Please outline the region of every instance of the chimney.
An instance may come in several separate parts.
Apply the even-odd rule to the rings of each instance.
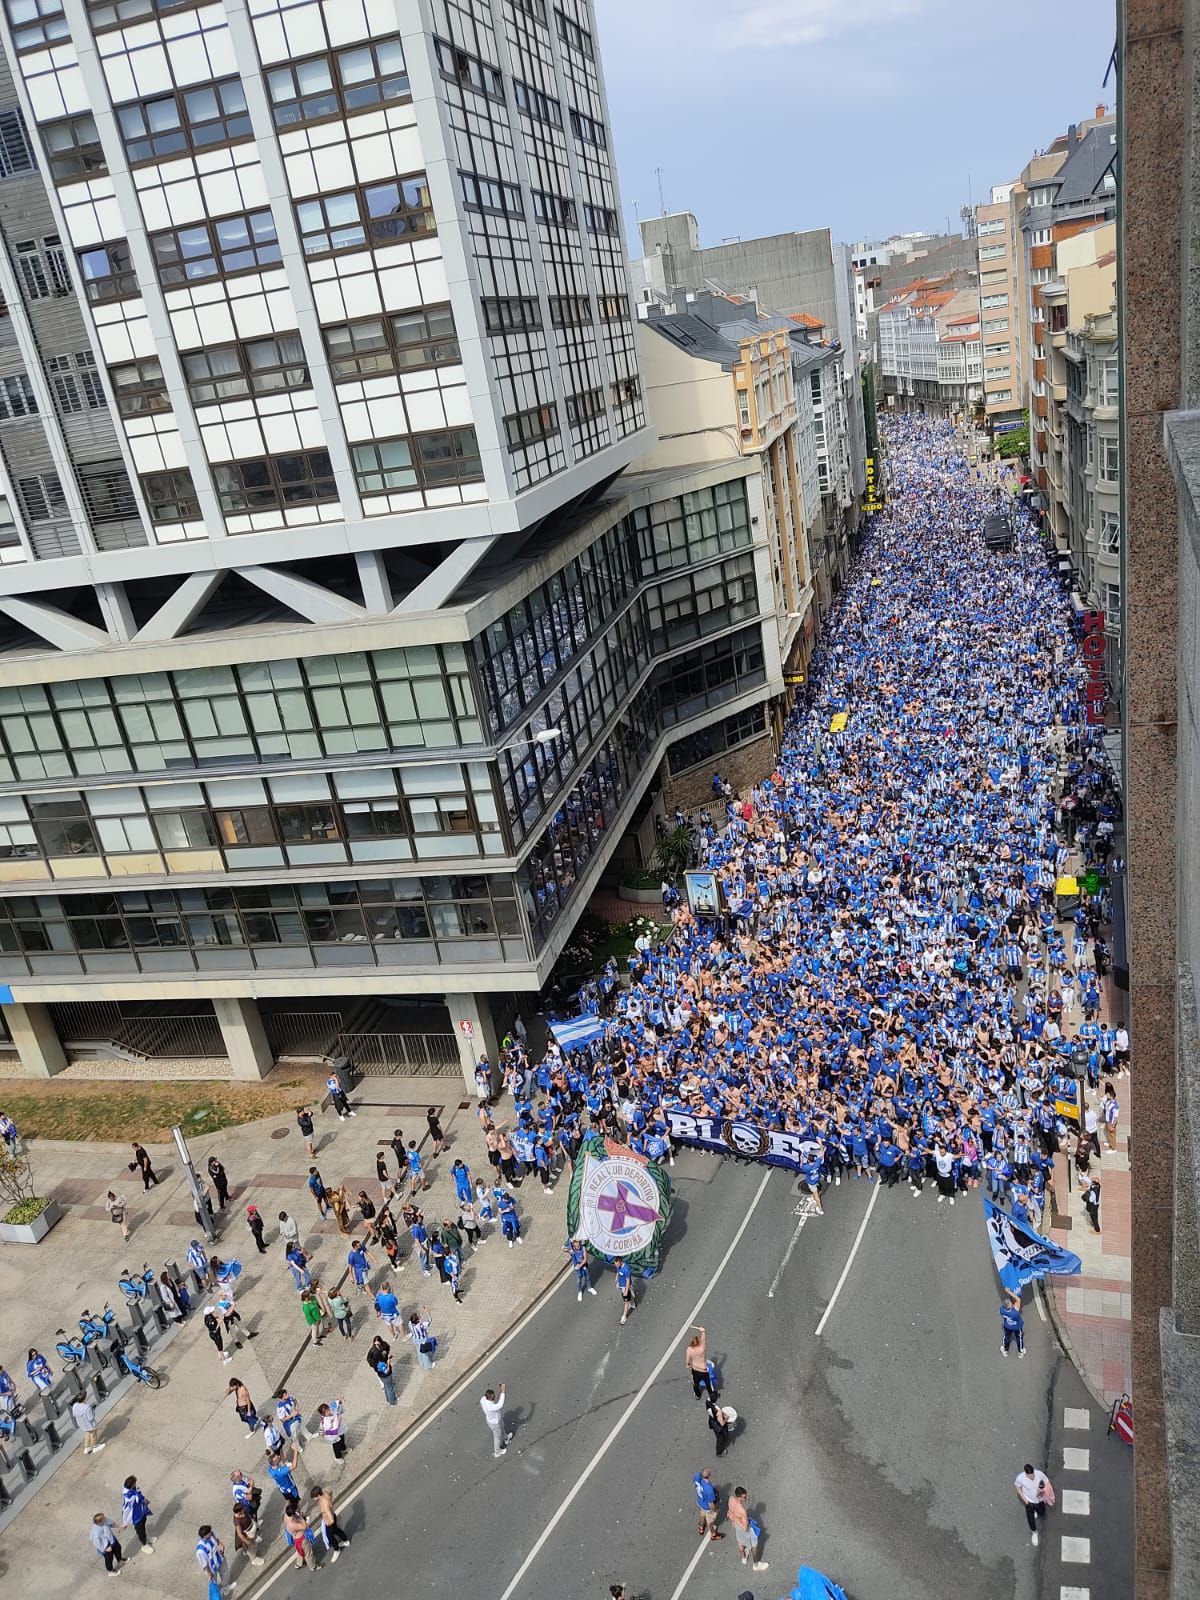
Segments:
[[[1104,103],[1101,102],[1096,104],[1095,115],[1096,119],[1102,119],[1106,116],[1107,109]]]

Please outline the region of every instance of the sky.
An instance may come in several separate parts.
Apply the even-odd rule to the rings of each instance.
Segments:
[[[728,238],[826,226],[844,243],[916,230],[960,231],[959,206],[986,199],[989,186],[1013,180],[1035,151],[1115,97],[1112,77],[1102,86],[1115,38],[1115,0],[1007,0],[1001,7],[972,0],[594,0],[630,254],[641,255],[637,219],[660,214],[657,167],[667,211],[693,211],[704,247]]]

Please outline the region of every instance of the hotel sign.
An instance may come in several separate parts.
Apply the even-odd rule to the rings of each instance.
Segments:
[[[864,510],[869,514],[878,512],[883,509],[884,504],[881,479],[876,469],[876,462],[874,456],[867,456],[866,461],[866,486],[864,502]]]
[[[1089,609],[1082,616],[1083,632],[1082,652],[1086,671],[1084,697],[1086,720],[1089,725],[1102,725],[1108,696],[1105,672],[1106,643],[1105,632],[1105,616],[1103,610]]]

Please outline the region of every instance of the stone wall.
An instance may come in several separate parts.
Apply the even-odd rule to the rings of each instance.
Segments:
[[[689,812],[713,801],[712,776],[717,771],[732,784],[736,792],[744,794],[773,771],[776,759],[773,738],[769,733],[727,751],[709,763],[688,770],[672,778],[664,762],[663,775],[663,794],[668,814],[677,806]]]

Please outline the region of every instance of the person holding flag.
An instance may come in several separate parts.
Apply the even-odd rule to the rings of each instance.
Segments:
[[[1016,1293],[1005,1291],[999,1309],[1003,1333],[1001,1356],[1008,1357],[1010,1343],[1015,1339],[1019,1358],[1023,1359],[1026,1355],[1023,1317],[1021,1309],[1021,1297]]]

